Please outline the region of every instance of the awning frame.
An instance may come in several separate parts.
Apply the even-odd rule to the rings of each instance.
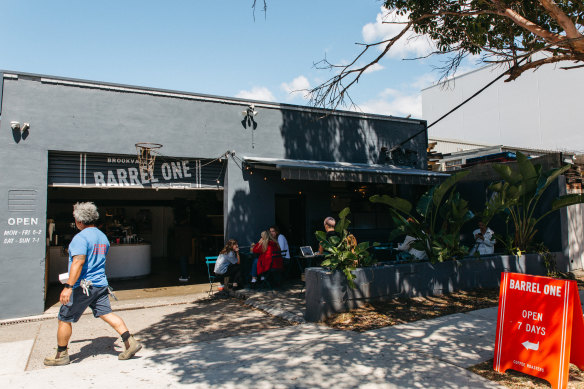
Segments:
[[[400,166],[342,162],[299,160],[253,157],[243,157],[244,163],[254,169],[279,171],[282,179],[318,181],[334,181],[368,183],[389,184],[432,185],[442,182],[450,175],[448,174]]]

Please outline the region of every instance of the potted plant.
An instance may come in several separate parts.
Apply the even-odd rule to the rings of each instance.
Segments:
[[[348,228],[350,221],[347,217],[350,213],[348,206],[339,213],[339,220],[335,226],[336,236],[326,237],[326,232],[322,231],[316,231],[315,235],[326,252],[325,259],[320,266],[335,270],[339,270],[343,272],[350,287],[355,288],[354,282],[355,276],[352,272],[359,267],[370,266],[376,262],[370,255],[368,250],[370,246],[369,242],[357,243],[356,239],[353,235],[349,233]]]

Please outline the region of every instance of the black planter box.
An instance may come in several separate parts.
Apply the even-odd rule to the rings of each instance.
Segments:
[[[306,273],[306,309],[305,320],[315,322],[322,321],[334,313],[343,312],[360,306],[367,302],[403,296],[410,297],[436,295],[462,290],[468,290],[478,288],[494,288],[499,286],[502,272],[513,272],[545,276],[547,272],[542,255],[534,254],[519,256],[499,255],[464,259],[433,264],[429,262],[398,264],[383,264],[366,268],[355,269],[355,290],[349,287],[343,273],[339,271],[332,271],[321,268],[307,268]],[[554,253],[557,269],[564,272],[571,270],[569,259],[560,253]]]

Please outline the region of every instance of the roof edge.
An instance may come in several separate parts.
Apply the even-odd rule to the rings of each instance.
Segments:
[[[422,119],[417,119],[405,118],[369,113],[341,110],[335,110],[306,106],[237,98],[166,89],[97,81],[56,76],[5,70],[0,69],[0,73],[4,79],[18,80],[21,77],[39,82],[77,87],[112,90],[129,93],[145,94],[173,98],[177,98],[245,106],[253,104],[258,107],[285,110],[290,110],[314,113],[328,115],[357,117],[367,119],[373,119],[398,122],[402,122],[426,125],[427,121]]]

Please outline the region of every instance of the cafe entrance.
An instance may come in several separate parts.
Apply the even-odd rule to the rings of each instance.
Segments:
[[[275,216],[276,224],[280,229],[280,230],[286,237],[290,246],[300,247],[306,239],[306,201],[305,196],[298,194],[292,195],[275,195]]]
[[[123,158],[104,156],[101,161],[116,160],[114,167],[102,166],[89,160],[98,156],[82,156],[80,166],[74,164],[75,156],[68,154],[49,155],[49,185],[47,193],[47,255],[45,281],[48,291],[46,304],[51,306],[60,291],[58,275],[67,271],[68,258],[67,247],[76,232],[73,221],[72,210],[73,203],[89,201],[96,203],[100,216],[97,227],[105,233],[110,242],[106,268],[107,278],[114,289],[119,290],[173,287],[207,282],[207,273],[204,256],[217,255],[223,245],[224,225],[222,175],[222,168],[203,172],[196,161],[183,160],[168,166],[182,169],[182,177],[172,182],[164,182],[162,160],[158,168],[160,175],[152,177],[159,182],[141,182],[143,177],[138,176],[142,186],[125,184],[120,178],[125,178],[128,182],[135,166],[131,157]],[[180,273],[179,259],[184,253],[188,256],[189,281],[179,281]],[[191,164],[195,168],[191,175]],[[73,183],[73,175],[77,182]]]

